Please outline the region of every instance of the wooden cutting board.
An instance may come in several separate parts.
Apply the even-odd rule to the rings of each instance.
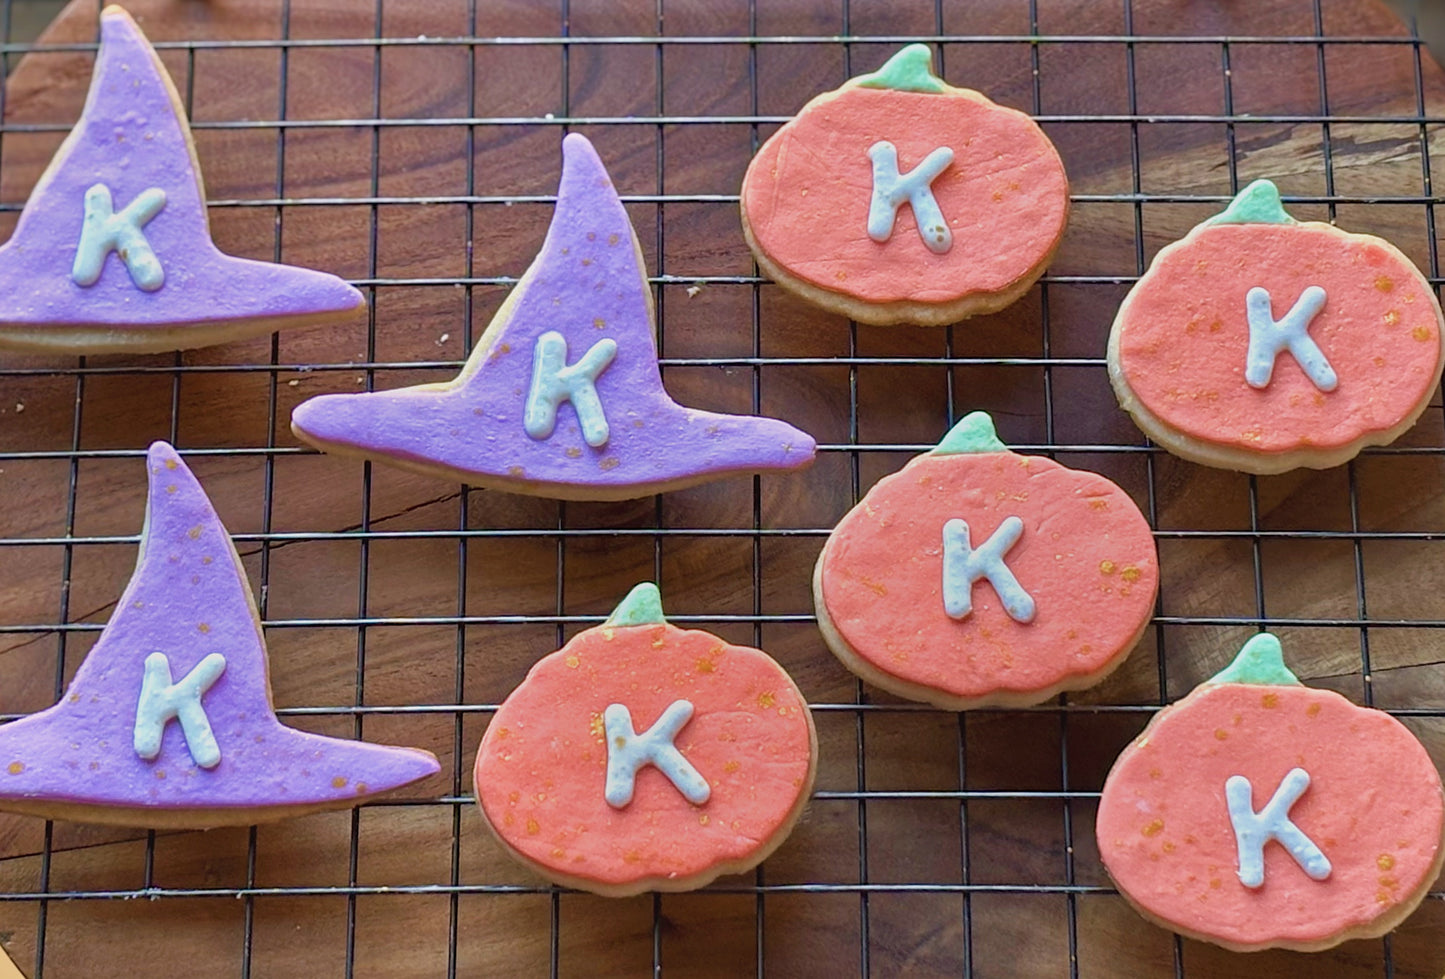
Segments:
[[[218,244],[235,254],[307,264],[373,285],[374,321],[153,358],[3,358],[0,381],[0,536],[87,541],[0,547],[0,625],[36,628],[0,634],[0,711],[31,712],[52,703],[59,655],[69,675],[97,633],[54,623],[103,624],[136,556],[133,543],[94,541],[139,532],[144,489],[135,449],[172,436],[183,449],[241,449],[194,459],[264,598],[277,706],[456,705],[467,710],[366,714],[363,736],[433,749],[444,771],[406,797],[423,803],[316,816],[255,831],[143,834],[0,816],[0,895],[157,891],[158,899],[0,900],[0,942],[31,975],[42,930],[44,976],[343,976],[506,976],[647,974],[657,960],[667,976],[783,976],[912,975],[1151,977],[1381,976],[1438,978],[1445,970],[1445,904],[1430,899],[1389,942],[1354,942],[1326,955],[1235,955],[1175,939],[1138,919],[1109,888],[1092,843],[1093,798],[1112,759],[1147,720],[1147,711],[991,711],[961,719],[862,691],[873,710],[851,711],[860,689],[827,653],[810,621],[809,572],[827,528],[854,502],[852,455],[828,450],[806,475],[730,481],[636,503],[571,505],[472,491],[378,468],[369,477],[354,463],[292,452],[289,409],[312,394],[445,378],[537,249],[550,214],[562,117],[593,138],[630,205],[660,291],[667,384],[682,403],[736,412],[752,409],[755,352],[773,360],[757,370],[761,407],[836,445],[884,446],[931,444],[954,411],[987,408],[1013,444],[1070,446],[1059,459],[1109,474],[1158,513],[1165,619],[1117,674],[1073,704],[1143,706],[1178,697],[1224,664],[1259,615],[1313,623],[1368,615],[1407,623],[1445,619],[1445,540],[1263,539],[1228,532],[1445,531],[1445,418],[1437,407],[1400,443],[1437,452],[1368,455],[1350,468],[1256,480],[1106,446],[1142,446],[1140,434],[1114,404],[1101,360],[1110,319],[1139,263],[1218,206],[1128,199],[1229,194],[1232,144],[1239,182],[1270,175],[1291,196],[1337,195],[1351,200],[1422,195],[1421,126],[1402,121],[1320,123],[1322,60],[1330,113],[1352,119],[1443,114],[1445,79],[1407,44],[1229,44],[1227,81],[1218,43],[1010,42],[947,45],[945,75],[1045,118],[1081,200],[1048,282],[1010,309],[951,330],[857,328],[761,285],[756,339],[751,266],[732,201],[754,144],[749,116],[787,117],[816,93],[880,62],[896,43],[828,43],[832,34],[937,34],[934,0],[854,0],[791,0],[726,0],[571,0],[572,36],[653,37],[719,35],[801,36],[824,41],[756,46],[756,105],[748,44],[532,44],[215,47],[212,42],[374,37],[555,37],[564,26],[558,3],[506,1],[434,0],[369,4],[264,0],[138,0],[127,5],[156,42],[205,42],[161,53],[191,105]],[[621,901],[547,893],[498,851],[465,796],[486,714],[565,633],[549,615],[601,615],[656,563],[672,611],[770,619],[713,624],[732,641],[762,641],[819,705],[820,798],[765,870],[713,892]],[[21,203],[83,103],[93,55],[64,50],[26,55],[9,79],[0,149],[0,202]],[[1131,28],[1141,35],[1301,36],[1316,33],[1310,2],[1134,0]],[[1439,630],[1379,626],[1368,631],[1373,700],[1391,708],[1445,708]],[[1351,626],[1283,625],[1300,675],[1362,700],[1361,631]],[[1431,255],[1423,204],[1340,203],[1339,223],[1389,237],[1426,269]],[[1041,34],[1118,35],[1127,28],[1121,3],[1039,0]],[[944,0],[948,34],[1028,34],[1023,0]],[[1324,2],[1323,30],[1332,37],[1401,37],[1402,26],[1377,2]],[[41,40],[53,45],[94,39],[97,3],[75,0]],[[911,452],[869,448],[856,454],[859,489],[901,466]],[[1438,761],[1445,761],[1445,726],[1438,717],[1409,718]],[[364,690],[358,691],[358,617],[442,620],[365,628]],[[350,736],[351,716],[291,716],[298,727]],[[459,528],[536,532],[470,540],[404,536]],[[361,527],[396,535],[368,542],[305,538]],[[1300,217],[1328,218],[1325,204],[1304,204]],[[662,537],[609,533],[660,527]],[[1445,159],[1432,123],[1432,163]]]

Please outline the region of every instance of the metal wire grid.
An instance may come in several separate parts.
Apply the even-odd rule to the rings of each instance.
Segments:
[[[1143,204],[1224,201],[1225,197],[1144,193],[1141,182],[1140,125],[1161,122],[1216,122],[1225,126],[1231,194],[1239,189],[1230,46],[1246,43],[1313,46],[1318,74],[1320,114],[1248,116],[1248,121],[1319,125],[1324,149],[1325,195],[1292,200],[1329,205],[1381,202],[1424,206],[1432,284],[1440,284],[1427,126],[1445,122],[1426,113],[1420,38],[1413,28],[1409,37],[1326,37],[1321,0],[1310,0],[1315,32],[1298,36],[1145,36],[1135,34],[1133,4],[1125,0],[1121,35],[1073,36],[1039,34],[1038,0],[1029,0],[1029,35],[946,35],[942,0],[936,0],[934,35],[855,36],[849,0],[841,0],[842,37],[759,37],[757,0],[749,0],[747,37],[663,37],[663,0],[657,0],[657,36],[572,37],[569,0],[561,0],[556,36],[476,38],[477,3],[471,0],[469,37],[383,38],[382,0],[376,0],[373,38],[302,40],[290,38],[291,4],[285,0],[280,40],[157,43],[186,51],[189,111],[197,50],[251,47],[278,51],[280,68],[276,119],[195,123],[194,129],[269,129],[276,133],[276,185],[272,198],[211,200],[211,208],[262,208],[274,212],[274,260],[282,261],[282,230],[288,208],[358,205],[369,207],[368,275],[354,281],[370,298],[365,364],[281,364],[279,340],[273,335],[266,363],[187,366],[178,353],[172,366],[90,365],[80,357],[73,368],[0,367],[0,376],[59,375],[75,381],[72,441],[68,448],[0,452],[0,461],[54,459],[70,463],[64,536],[0,538],[3,547],[61,546],[64,579],[55,623],[0,623],[0,633],[44,633],[56,636],[55,695],[63,691],[68,639],[101,625],[71,621],[69,584],[74,547],[93,544],[135,543],[138,536],[75,535],[79,468],[83,460],[141,455],[139,450],[82,450],[81,422],[88,378],[108,374],[169,374],[172,379],[171,440],[176,442],[182,377],[212,371],[262,372],[268,377],[268,437],[263,447],[187,450],[187,455],[253,455],[264,459],[263,529],[235,539],[260,547],[260,611],[268,629],[346,627],[356,634],[355,697],[353,706],[282,708],[282,716],[349,715],[354,737],[362,737],[368,716],[435,713],[453,718],[451,793],[430,801],[386,804],[448,807],[451,814],[450,872],[446,880],[407,888],[359,885],[360,813],[352,811],[346,886],[272,887],[256,885],[257,830],[250,829],[245,886],[181,890],[154,885],[155,833],[147,835],[143,886],[132,890],[51,889],[53,825],[46,823],[38,889],[0,895],[0,900],[38,903],[35,979],[45,975],[47,910],[56,899],[238,897],[246,906],[238,972],[252,976],[254,904],[256,897],[334,895],[347,899],[345,975],[356,971],[357,897],[384,893],[446,895],[449,905],[447,976],[458,975],[459,899],[468,894],[542,893],[550,897],[550,973],[561,972],[561,892],[553,887],[461,883],[462,818],[472,799],[463,792],[464,720],[495,711],[496,704],[468,703],[464,692],[466,627],[495,624],[551,624],[561,645],[569,629],[597,618],[568,614],[564,588],[567,542],[600,532],[567,527],[565,503],[558,503],[555,527],[514,530],[472,528],[468,520],[469,491],[462,487],[453,529],[390,531],[371,527],[371,467],[364,467],[360,529],[340,532],[278,532],[271,529],[276,458],[305,451],[275,444],[278,375],[295,369],[361,371],[368,391],[390,370],[458,367],[456,361],[390,362],[376,360],[377,294],[388,288],[437,285],[465,289],[462,333],[468,350],[474,340],[473,287],[513,284],[514,278],[480,275],[471,246],[475,205],[553,201],[551,196],[488,196],[475,180],[475,125],[654,125],[657,132],[657,192],[623,199],[656,205],[658,345],[663,367],[727,366],[751,371],[753,412],[760,411],[763,366],[842,365],[848,371],[848,441],[821,445],[820,452],[847,454],[855,503],[862,491],[860,452],[915,453],[928,445],[863,443],[859,437],[858,367],[879,365],[947,367],[947,422],[972,406],[955,402],[954,366],[1024,366],[1042,369],[1046,439],[1023,451],[1141,454],[1148,477],[1147,513],[1159,540],[1236,539],[1251,543],[1255,615],[1154,617],[1160,691],[1168,691],[1165,646],[1168,626],[1315,626],[1358,630],[1365,702],[1372,702],[1370,632],[1383,627],[1445,627],[1445,619],[1371,620],[1365,602],[1363,542],[1377,540],[1440,540],[1445,532],[1362,531],[1355,464],[1348,466],[1350,530],[1263,530],[1257,479],[1249,478],[1249,530],[1159,529],[1154,448],[1141,445],[1062,444],[1055,440],[1054,369],[1103,366],[1103,359],[1052,356],[1049,288],[1057,284],[1128,284],[1145,270]],[[673,276],[663,264],[664,212],[670,204],[736,202],[736,195],[665,194],[663,142],[667,126],[727,122],[749,125],[753,152],[760,145],[759,127],[787,119],[758,114],[758,50],[770,44],[840,44],[849,76],[854,43],[912,41],[946,44],[1029,42],[1034,116],[1043,122],[1114,122],[1128,125],[1132,179],[1128,194],[1074,194],[1074,202],[1132,204],[1136,267],[1133,275],[1045,275],[1040,289],[1042,356],[999,358],[957,356],[950,327],[943,358],[861,356],[856,325],[850,325],[846,358],[764,357],[760,330],[762,278],[757,276]],[[755,895],[755,972],[764,975],[767,897],[787,893],[841,893],[857,896],[859,973],[874,971],[869,942],[870,896],[882,893],[955,893],[961,896],[964,975],[974,975],[973,897],[983,893],[1049,893],[1066,900],[1069,975],[1079,973],[1077,898],[1113,890],[1075,882],[1073,805],[1099,796],[1070,787],[1067,733],[1071,715],[1102,713],[1148,714],[1155,706],[1050,704],[1027,711],[1059,717],[1062,783],[1058,791],[989,791],[967,789],[968,717],[957,716],[959,791],[883,791],[867,788],[866,719],[880,712],[928,711],[917,705],[873,704],[859,681],[852,702],[814,703],[814,711],[853,717],[857,756],[856,790],[815,792],[815,800],[856,804],[859,854],[857,884],[769,884],[766,865],[747,878],[726,879],[712,890]],[[968,839],[970,802],[997,799],[1032,799],[1060,804],[1064,836],[1062,885],[977,883],[972,880]],[[881,883],[869,881],[868,804],[913,798],[957,801],[962,833],[961,884]],[[363,703],[369,629],[398,625],[450,626],[455,629],[455,681],[453,704],[376,706]],[[1271,539],[1349,541],[1354,553],[1356,617],[1267,617],[1261,547]],[[357,540],[361,552],[356,616],[268,619],[271,548],[295,541]],[[369,547],[373,541],[430,538],[457,542],[457,615],[417,617],[371,615],[368,608]],[[507,536],[542,536],[556,541],[557,583],[553,615],[479,615],[466,613],[468,549]],[[445,280],[378,276],[378,208],[418,203],[466,204],[466,274]],[[1402,123],[1418,127],[1422,193],[1369,200],[1336,194],[1329,128],[1349,122]],[[751,290],[751,354],[745,358],[667,358],[665,286],[694,283],[746,286]],[[384,118],[380,49],[400,45],[462,46],[469,50],[467,118]],[[547,119],[480,117],[476,105],[476,49],[511,44],[556,44],[561,52],[561,114]],[[1404,116],[1332,116],[1326,70],[1327,45],[1406,44],[1414,60],[1416,113]],[[297,47],[373,47],[372,117],[334,120],[287,119],[288,60]],[[569,100],[570,53],[579,45],[638,45],[654,49],[656,110],[654,117],[573,117]],[[1051,43],[1123,46],[1129,111],[1114,115],[1045,115],[1040,108],[1040,47]],[[459,126],[466,132],[466,194],[422,198],[380,195],[380,139],[387,126]],[[1149,43],[1197,44],[1219,49],[1225,112],[1221,115],[1139,115],[1135,49]],[[665,115],[663,62],[674,49],[717,44],[746,45],[751,112],[744,116]],[[285,184],[287,136],[292,129],[337,126],[370,129],[370,196],[288,198]],[[753,477],[750,529],[664,528],[660,497],[655,528],[606,530],[601,534],[652,539],[654,576],[661,576],[664,539],[672,537],[742,536],[751,540],[752,613],[677,615],[679,622],[751,624],[754,644],[762,645],[764,625],[813,622],[811,615],[763,613],[763,542],[773,537],[824,537],[830,528],[764,528],[759,480]],[[30,50],[93,50],[94,45],[31,45],[11,42],[12,1],[0,11],[0,60],[8,77],[13,57]],[[663,972],[663,896],[652,897],[652,972]],[[1367,449],[1370,455],[1440,455],[1439,446]],[[8,124],[0,133],[64,130],[66,125]],[[1380,941],[1383,974],[1395,974],[1391,938]],[[1445,710],[1417,708],[1391,711],[1399,716],[1442,717]],[[1185,975],[1183,943],[1174,938],[1173,973]]]

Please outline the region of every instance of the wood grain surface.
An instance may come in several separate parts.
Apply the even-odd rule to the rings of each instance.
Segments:
[[[1357,200],[1421,196],[1425,127],[1399,118],[1442,115],[1445,78],[1409,44],[1230,43],[1219,43],[1006,42],[945,44],[945,77],[1047,119],[1080,200],[1051,275],[1011,309],[951,329],[857,328],[753,282],[733,199],[757,138],[820,91],[881,63],[896,43],[830,43],[839,35],[975,34],[1029,34],[1029,4],[1013,0],[759,0],[752,26],[748,0],[570,0],[573,37],[800,36],[815,43],[367,45],[168,48],[161,55],[190,101],[217,242],[233,254],[311,265],[363,282],[375,313],[338,327],[166,356],[4,359],[0,383],[0,711],[23,714],[49,705],[104,623],[134,561],[145,487],[138,452],[155,437],[176,440],[236,535],[265,612],[276,702],[298,728],[428,747],[444,770],[396,803],[249,830],[149,835],[0,815],[0,942],[29,976],[523,976],[664,975],[891,976],[1282,977],[1438,977],[1445,972],[1445,906],[1437,893],[1392,937],[1316,955],[1233,955],[1148,926],[1110,892],[1092,841],[1094,798],[1110,763],[1150,714],[1222,666],[1260,618],[1274,619],[1301,677],[1381,707],[1437,711],[1405,720],[1444,762],[1445,418],[1437,400],[1398,452],[1371,451],[1349,467],[1253,480],[1153,454],[1111,396],[1102,359],[1109,322],[1139,263],[1219,206],[1154,199],[1229,194],[1232,183],[1269,175],[1287,195],[1337,196],[1340,225],[1387,236],[1427,270],[1433,253],[1426,205]],[[819,709],[819,793],[790,841],[757,873],[696,894],[616,901],[550,892],[501,854],[469,801],[471,759],[490,712],[535,661],[656,571],[669,609],[776,656]],[[306,396],[446,378],[541,243],[557,178],[562,118],[593,139],[629,204],[657,285],[667,386],[686,405],[784,416],[830,446],[808,473],[726,481],[649,501],[561,506],[295,451],[288,411]],[[1059,708],[956,715],[911,707],[857,684],[826,651],[810,617],[809,572],[826,531],[870,485],[975,407],[992,411],[1004,439],[1112,476],[1156,519],[1163,572],[1161,619],[1118,673]],[[155,42],[394,37],[555,37],[564,26],[558,2],[296,0],[285,20],[280,0],[135,0],[127,4]],[[1042,35],[1313,36],[1316,7],[1306,0],[1038,0]],[[0,136],[0,202],[21,203],[84,101],[92,52],[27,53],[8,81]],[[1330,37],[1401,37],[1404,28],[1375,0],[1324,0],[1319,14]],[[96,0],[74,0],[42,43],[93,40]],[[141,893],[136,899],[35,899],[34,894]],[[1327,204],[1300,204],[1299,217],[1329,218]],[[1428,126],[1436,181],[1445,148]],[[1141,192],[1146,203],[1088,199]]]

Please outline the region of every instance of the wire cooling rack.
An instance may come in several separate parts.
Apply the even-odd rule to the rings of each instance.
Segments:
[[[403,798],[259,829],[192,834],[124,833],[7,817],[0,824],[0,939],[31,976],[570,975],[1439,976],[1445,968],[1439,891],[1393,936],[1305,959],[1287,953],[1240,957],[1168,936],[1132,915],[1103,875],[1092,841],[1093,810],[1108,763],[1158,708],[1215,671],[1253,629],[1278,630],[1302,676],[1398,714],[1441,758],[1445,693],[1434,645],[1445,620],[1436,555],[1444,532],[1445,416],[1437,404],[1402,442],[1330,472],[1258,479],[1194,468],[1152,449],[1111,402],[1101,352],[1113,308],[1153,255],[1254,176],[1276,176],[1296,213],[1390,236],[1439,282],[1431,149],[1441,121],[1439,74],[1415,34],[1372,5],[1283,0],[1229,12],[1203,4],[797,0],[384,4],[175,4],[134,4],[188,102],[222,247],[338,271],[368,293],[370,313],[353,327],[155,358],[7,359],[0,368],[0,476],[11,505],[0,519],[0,704],[9,719],[53,702],[100,628],[135,556],[145,442],[168,437],[190,459],[234,533],[260,597],[281,716],[308,730],[430,747],[444,773]],[[541,885],[498,853],[470,801],[470,763],[487,718],[531,663],[604,615],[632,582],[657,577],[673,617],[770,650],[813,701],[823,746],[818,791],[794,836],[763,868],[695,893],[610,902]],[[684,403],[781,415],[820,436],[820,461],[808,474],[735,480],[635,504],[560,504],[455,488],[302,451],[285,429],[291,406],[320,391],[388,388],[453,372],[540,242],[555,190],[557,144],[567,128],[592,135],[627,200],[652,269],[665,378]],[[1100,687],[1030,710],[946,714],[872,692],[838,668],[815,634],[807,573],[830,526],[867,489],[975,407],[992,410],[1006,441],[1108,474],[1132,492],[1157,531],[1164,585],[1154,627],[1123,669]],[[948,330],[867,329],[804,308],[758,277],[738,234],[735,189],[751,152],[804,102],[914,40],[934,45],[943,75],[1033,113],[1060,146],[1075,188],[1071,233],[1050,274],[1013,309]],[[8,100],[0,138],[0,219],[12,224],[39,167],[76,117],[93,49],[94,11],[71,11],[70,35],[12,44],[10,0],[0,23],[7,80],[19,55],[54,60],[65,107]]]

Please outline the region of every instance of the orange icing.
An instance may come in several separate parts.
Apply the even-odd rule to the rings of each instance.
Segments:
[[[1403,725],[1383,712],[1356,706],[1334,692],[1297,686],[1228,683],[1204,686],[1164,713],[1119,757],[1104,787],[1095,826],[1103,863],[1121,890],[1148,913],[1185,931],[1240,945],[1314,942],[1367,924],[1426,885],[1440,845],[1444,818],[1439,775],[1425,749]],[[1224,797],[1225,780],[1239,774],[1251,780],[1255,811],[1264,807],[1288,772],[1297,766],[1310,773],[1310,786],[1289,811],[1289,818],[1322,849],[1333,867],[1327,880],[1312,881],[1277,841],[1264,846],[1265,883],[1254,891],[1239,882],[1236,844]],[[1227,727],[1228,741],[1217,741],[1213,732]]]
[[[1248,224],[1197,228],[1184,242],[1163,251],[1126,301],[1119,329],[1119,366],[1138,400],[1165,424],[1196,440],[1261,452],[1282,452],[1306,447],[1329,449],[1347,446],[1366,434],[1396,427],[1433,390],[1441,348],[1435,307],[1414,269],[1374,238],[1345,235],[1328,227]],[[1338,388],[1327,394],[1318,390],[1287,351],[1278,356],[1271,382],[1262,390],[1246,385],[1244,371],[1249,332],[1244,294],[1257,285],[1270,291],[1275,319],[1281,319],[1308,286],[1324,287],[1328,300],[1308,330],[1338,375]]]
[[[561,650],[542,659],[500,707],[483,738],[474,769],[479,801],[494,831],[528,859],[565,874],[616,886],[646,878],[691,876],[756,852],[782,827],[807,783],[813,744],[806,705],[787,674],[767,655],[755,649],[724,645],[711,633],[660,625],[598,627],[582,632]],[[600,717],[610,703],[627,705],[639,734],[652,726],[664,710],[677,699],[691,700],[696,710],[673,743],[711,785],[710,799],[699,807],[689,803],[661,771],[650,765],[637,772],[632,803],[616,810],[604,800],[607,758]]]
[[[960,697],[976,697],[1002,690],[1042,691],[1071,676],[1096,672],[1121,652],[1151,615],[1158,582],[1158,565],[1151,531],[1138,509],[1119,487],[1098,474],[1073,470],[1045,458],[995,452],[953,455],[926,454],[911,461],[902,471],[880,481],[832,532],[822,567],[822,591],[828,617],[856,654],[886,673]],[[1008,617],[991,585],[982,579],[972,587],[973,612],[960,621],[946,615],[942,594],[942,526],[955,516],[968,522],[975,547],[983,543],[1007,516],[1020,516],[1026,529],[1004,560],[1038,607],[1034,621],[1025,625]]]
[[[930,94],[850,86],[815,100],[764,145],[748,170],[741,198],[751,231],[763,251],[794,276],[833,292],[874,303],[901,301],[946,302],[970,294],[1002,291],[1034,270],[1062,233],[1068,207],[1067,182],[1057,151],[1028,116],[972,95]],[[930,186],[953,235],[952,249],[942,254],[931,253],[921,238],[910,206],[900,207],[890,239],[880,244],[869,239],[866,228],[872,189],[872,165],[866,152],[875,142],[885,139],[897,146],[900,172],[912,171],[926,154],[943,145],[954,150],[954,161]]]

